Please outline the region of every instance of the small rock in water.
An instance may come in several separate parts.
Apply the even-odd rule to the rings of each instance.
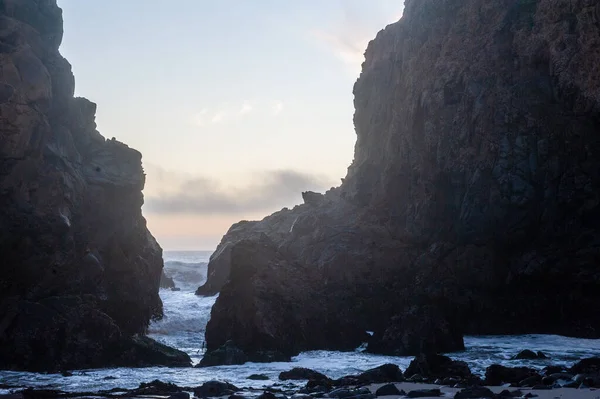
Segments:
[[[376,396],[386,396],[399,395],[401,394],[395,384],[386,384],[377,389],[375,393]]]
[[[242,395],[237,394],[233,394],[229,396],[228,399],[247,399]]]
[[[117,379],[117,377],[111,376],[107,376],[102,379],[104,380],[113,380]]]
[[[247,379],[252,380],[269,380],[269,377],[265,375],[261,374],[253,374],[249,376],[248,375]]]
[[[409,391],[407,395],[405,395],[409,398],[421,398],[436,397],[440,397],[442,394],[440,390],[441,389],[418,389],[420,390],[415,390]]]
[[[185,392],[177,392],[168,397],[168,399],[190,399],[190,397],[189,393]]]
[[[455,394],[454,399],[471,399],[490,398],[494,398],[495,394],[488,388],[484,387],[473,387],[471,388],[467,388],[460,391]]]
[[[154,380],[148,383],[140,383],[139,387],[131,392],[140,395],[167,395],[181,391],[181,387],[180,389],[176,384],[164,382],[159,380]]]
[[[175,292],[180,291],[181,291],[181,288],[177,287],[172,287],[170,290]]]
[[[329,378],[323,374],[310,369],[300,367],[296,367],[288,371],[282,372],[278,375],[280,380],[326,380]]]
[[[516,360],[522,360],[537,359],[537,354],[534,352],[530,350],[523,350],[520,352],[511,359]]]
[[[68,377],[73,376],[73,373],[65,370],[66,371],[62,371],[61,374],[64,377]]]
[[[291,399],[313,399],[313,396],[306,394],[295,394],[291,396]]]

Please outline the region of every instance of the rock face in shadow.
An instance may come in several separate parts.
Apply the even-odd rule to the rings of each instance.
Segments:
[[[306,203],[255,222],[244,223],[224,237],[229,256],[211,259],[213,270],[223,272],[218,281],[209,275],[214,292],[222,287],[205,334],[209,351],[230,340],[246,352],[267,349],[292,353],[309,349],[350,349],[362,343],[365,330],[374,331],[382,352],[396,354],[409,353],[405,338],[418,331],[424,338],[411,344],[431,352],[461,350],[460,334],[499,334],[550,333],[597,338],[600,330],[600,273],[596,263],[600,253],[600,68],[600,4],[591,1],[545,0],[511,0],[484,3],[478,0],[407,0],[403,18],[381,31],[368,47],[361,74],[354,87],[356,142],[354,160],[342,185],[320,197],[304,195]],[[402,323],[410,313],[433,316],[431,323]]]
[[[149,321],[162,316],[162,305],[158,291],[162,268],[162,250],[148,230],[141,211],[145,178],[141,164],[141,154],[116,140],[105,140],[96,130],[95,117],[96,105],[83,98],[74,98],[74,79],[70,65],[58,52],[62,37],[62,12],[54,0],[5,0],[0,2],[0,250],[2,256],[2,271],[0,279],[0,368],[42,370],[91,367],[112,365],[161,364],[160,358],[179,358],[168,363],[188,364],[190,359],[181,352],[166,353],[160,345],[137,336],[146,332]]]

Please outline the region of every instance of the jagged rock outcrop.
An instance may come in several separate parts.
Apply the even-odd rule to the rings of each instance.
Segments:
[[[74,79],[70,65],[58,52],[62,37],[62,12],[54,0],[1,0],[0,5],[0,252],[2,256],[0,282],[0,368],[43,370],[92,367],[112,365],[189,364],[188,356],[140,336],[145,332],[150,320],[162,316],[162,305],[158,292],[162,266],[162,250],[148,230],[141,212],[145,176],[142,169],[140,153],[115,140],[105,140],[96,130],[94,119],[96,105],[84,98],[74,98]]]
[[[284,220],[292,229],[271,229],[271,218],[241,226],[242,231],[223,237],[230,249],[222,291],[214,306],[206,334],[209,351],[231,339],[243,350],[253,351],[266,348],[288,352],[318,348],[341,349],[360,344],[364,330],[375,330],[375,340],[387,335],[386,353],[407,352],[406,342],[444,345],[429,347],[429,352],[459,349],[461,342],[426,328],[400,322],[408,312],[426,315],[431,308],[453,336],[462,333],[487,334],[552,333],[587,337],[600,337],[600,206],[600,3],[587,0],[406,0],[404,18],[382,30],[368,46],[362,72],[354,87],[356,143],[354,160],[341,187],[327,193],[322,200],[277,213],[277,221]],[[420,341],[410,334],[425,334]]]

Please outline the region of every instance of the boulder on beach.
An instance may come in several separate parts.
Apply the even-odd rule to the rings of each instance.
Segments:
[[[226,395],[230,395],[239,390],[238,388],[230,383],[218,381],[207,381],[200,386],[193,389],[194,395],[199,398],[212,397],[218,397]]]
[[[485,385],[498,386],[505,383],[518,384],[528,378],[539,379],[541,382],[541,377],[536,370],[525,367],[507,367],[495,364],[488,367],[485,372]]]
[[[407,394],[405,392],[398,389],[395,384],[385,384],[377,389],[375,393],[376,396],[398,396]]]
[[[378,383],[395,382],[401,382],[405,380],[401,369],[396,364],[385,364],[380,366],[370,369],[356,375],[345,376],[333,381],[333,384],[339,386],[343,386]]]
[[[473,375],[466,362],[462,361],[453,360],[447,356],[435,354],[422,354],[415,357],[411,362],[409,366],[404,373],[405,377],[410,377],[414,375],[419,375],[427,379],[433,379],[456,378],[460,380],[469,378]]]

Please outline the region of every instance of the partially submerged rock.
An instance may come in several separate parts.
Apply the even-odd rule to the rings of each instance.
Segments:
[[[296,367],[288,371],[281,372],[279,375],[279,380],[326,380],[329,378],[323,374],[313,370],[305,368],[300,367]]]
[[[193,389],[194,395],[199,398],[212,397],[218,397],[226,395],[230,395],[239,389],[230,383],[218,381],[207,381],[200,386]]]
[[[455,378],[459,380],[469,379],[472,375],[472,374],[466,362],[462,361],[453,360],[446,356],[434,354],[421,354],[413,359],[405,372],[405,377],[410,377],[414,375],[419,375],[427,379],[435,380],[433,379]]]
[[[540,351],[536,352],[527,349],[520,352],[512,358],[515,360],[531,360],[542,359],[546,359],[549,357]]]

